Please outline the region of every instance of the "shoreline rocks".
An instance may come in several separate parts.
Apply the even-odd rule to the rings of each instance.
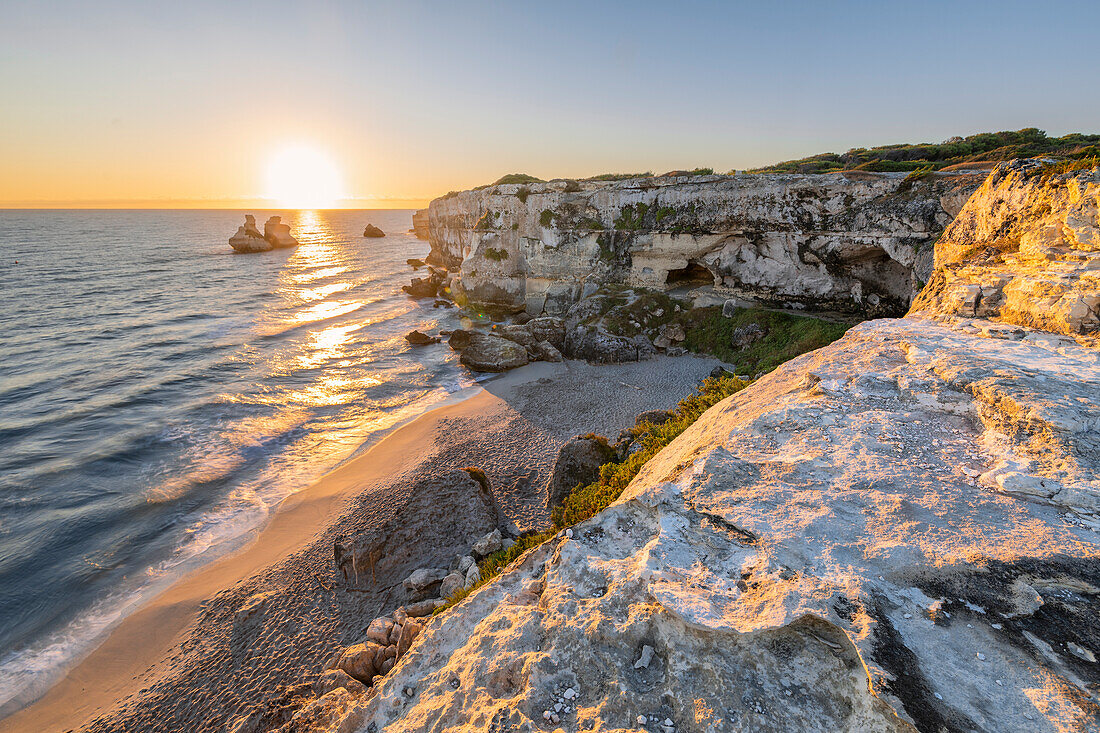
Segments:
[[[366,238],[381,238],[386,236],[384,232],[376,226],[368,223],[365,228],[362,236]]]

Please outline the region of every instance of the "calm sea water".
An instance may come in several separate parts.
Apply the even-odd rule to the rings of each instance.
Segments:
[[[456,327],[457,314],[406,298],[399,288],[411,277],[406,258],[425,256],[428,246],[409,235],[410,211],[256,212],[259,223],[280,212],[302,244],[297,249],[250,255],[234,255],[227,244],[244,211],[0,211],[0,589],[0,717],[27,701],[137,604],[189,569],[241,544],[282,498],[305,487],[371,438],[473,384],[444,345],[412,350],[402,338],[409,330]],[[382,240],[359,236],[368,220],[390,234]]]

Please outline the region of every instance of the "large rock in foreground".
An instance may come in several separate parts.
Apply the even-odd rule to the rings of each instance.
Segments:
[[[501,372],[527,364],[529,359],[527,350],[521,345],[507,339],[490,334],[472,333],[468,344],[461,352],[460,361],[463,365],[476,371],[489,372]]]
[[[1027,160],[1000,165],[968,202],[936,247],[935,270],[929,285],[914,304],[914,308],[991,318],[1066,334],[1095,334],[1100,324],[1100,170],[1055,175],[1039,161]]]
[[[1100,723],[1092,686],[1100,682],[1094,657],[1100,650],[1100,539],[1097,432],[1100,416],[1100,359],[1069,339],[1028,331],[1020,338],[983,337],[968,324],[908,319],[865,323],[832,346],[796,360],[710,411],[647,466],[616,505],[527,556],[526,561],[428,625],[422,640],[365,705],[364,716],[380,730],[545,725],[544,710],[558,716],[565,730],[659,730],[666,717],[677,730],[924,731],[955,730],[1016,731],[1088,730]]]
[[[970,320],[930,309],[908,318],[865,322],[825,349],[798,357],[710,410],[647,464],[614,505],[529,552],[515,566],[427,624],[417,643],[369,697],[348,705],[344,714],[370,730],[923,731],[1090,731],[1100,729],[1100,625],[1100,352],[1074,337],[988,320]]]

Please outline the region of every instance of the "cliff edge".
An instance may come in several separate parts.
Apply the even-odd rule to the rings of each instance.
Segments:
[[[503,575],[428,622],[413,648],[371,692],[357,697],[341,687],[302,709],[298,729],[382,731],[930,731],[1067,731],[1100,729],[1100,629],[1100,361],[1095,320],[1023,308],[1012,287],[1041,280],[1058,284],[1058,303],[1089,302],[1100,223],[1095,205],[1097,170],[1072,172],[1056,180],[1017,165],[997,169],[936,248],[937,275],[906,318],[863,322],[832,345],[793,360],[713,408],[648,463],[614,505],[529,552]],[[993,275],[1003,279],[1004,306],[966,312],[950,294]],[[1020,249],[988,247],[1008,237]],[[1045,242],[1046,260],[1028,254]]]
[[[426,214],[431,263],[453,271],[455,298],[480,308],[558,315],[608,283],[657,289],[711,287],[725,298],[737,297],[768,306],[837,311],[870,317],[903,314],[932,271],[932,245],[986,174],[973,172],[899,174],[852,171],[832,174],[674,175],[618,181],[557,181],[498,185],[451,194],[431,202]]]

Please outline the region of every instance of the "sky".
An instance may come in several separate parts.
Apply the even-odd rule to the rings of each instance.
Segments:
[[[900,142],[933,142],[978,132],[1038,127],[1052,134],[1100,131],[1100,2],[874,1],[636,2],[430,2],[426,0],[335,2],[156,2],[1,0],[0,10],[0,207],[233,207],[261,203],[273,193],[267,172],[272,158],[288,148],[307,148],[330,160],[339,174],[340,206],[372,208],[416,207],[441,194],[490,182],[509,172],[525,172],[543,178],[690,168],[743,169],[807,155]]]

